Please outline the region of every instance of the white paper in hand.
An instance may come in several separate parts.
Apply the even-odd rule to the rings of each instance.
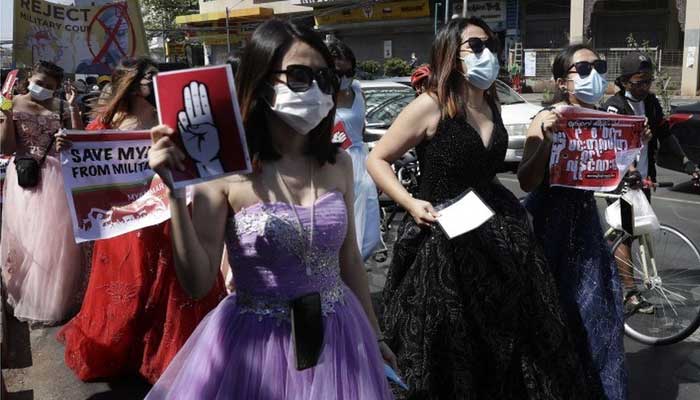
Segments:
[[[474,191],[470,191],[453,204],[439,211],[441,215],[437,220],[444,233],[451,239],[473,230],[477,228],[494,216],[495,214],[488,205],[487,206]]]

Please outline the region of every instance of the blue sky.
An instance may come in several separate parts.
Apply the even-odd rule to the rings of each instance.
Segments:
[[[13,0],[0,0],[0,40],[6,40],[11,38],[12,34],[12,14]]]

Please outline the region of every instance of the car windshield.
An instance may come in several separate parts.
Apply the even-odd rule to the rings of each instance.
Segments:
[[[514,104],[525,103],[525,100],[518,95],[517,93],[504,83],[499,80],[495,82],[498,98],[501,105],[509,105]]]
[[[411,101],[415,99],[415,93],[411,87],[369,87],[363,89],[366,98],[367,120],[368,124],[377,125],[383,127],[389,127],[398,115]],[[503,105],[521,104],[526,102],[519,95],[504,83],[500,81],[495,81],[499,102]]]
[[[395,98],[400,98],[404,96],[414,96],[414,92],[412,88],[408,87],[370,87],[362,89],[366,100],[366,109],[370,112],[379,105],[385,103],[389,100]]]
[[[395,95],[386,99],[384,103],[377,104],[374,109],[368,112],[367,119],[368,124],[379,124],[384,127],[389,127],[398,115],[409,103],[415,99],[415,95],[412,93],[407,93],[402,95]]]

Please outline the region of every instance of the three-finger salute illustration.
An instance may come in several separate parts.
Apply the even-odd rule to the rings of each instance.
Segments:
[[[186,151],[195,162],[200,178],[224,174],[224,169],[219,158],[220,146],[219,133],[214,121],[211,109],[206,85],[196,81],[191,81],[189,85],[184,87],[183,94],[185,109],[178,113],[178,128]]]

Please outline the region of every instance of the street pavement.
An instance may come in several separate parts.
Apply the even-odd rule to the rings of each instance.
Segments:
[[[8,400],[25,400],[140,399],[146,394],[150,385],[136,377],[126,377],[110,382],[82,383],[63,363],[63,346],[56,341],[55,337],[59,328],[29,329],[26,324],[10,321],[9,358],[3,361],[3,372],[10,394]],[[683,342],[672,346],[648,347],[626,338],[625,343],[629,373],[630,400],[700,400],[700,334],[696,334]],[[661,169],[658,181],[671,181],[677,185],[671,189],[660,189],[654,194],[653,204],[660,221],[680,229],[696,243],[700,244],[700,193],[695,192],[684,175]],[[381,308],[379,295],[384,284],[391,253],[388,260],[380,263],[374,261],[368,262],[370,287],[377,308]],[[499,175],[501,182],[519,197],[525,194],[519,189],[515,175],[509,173]],[[402,216],[398,216],[388,240],[391,244],[394,239],[395,229]],[[606,204],[601,201],[598,206],[602,213]]]

